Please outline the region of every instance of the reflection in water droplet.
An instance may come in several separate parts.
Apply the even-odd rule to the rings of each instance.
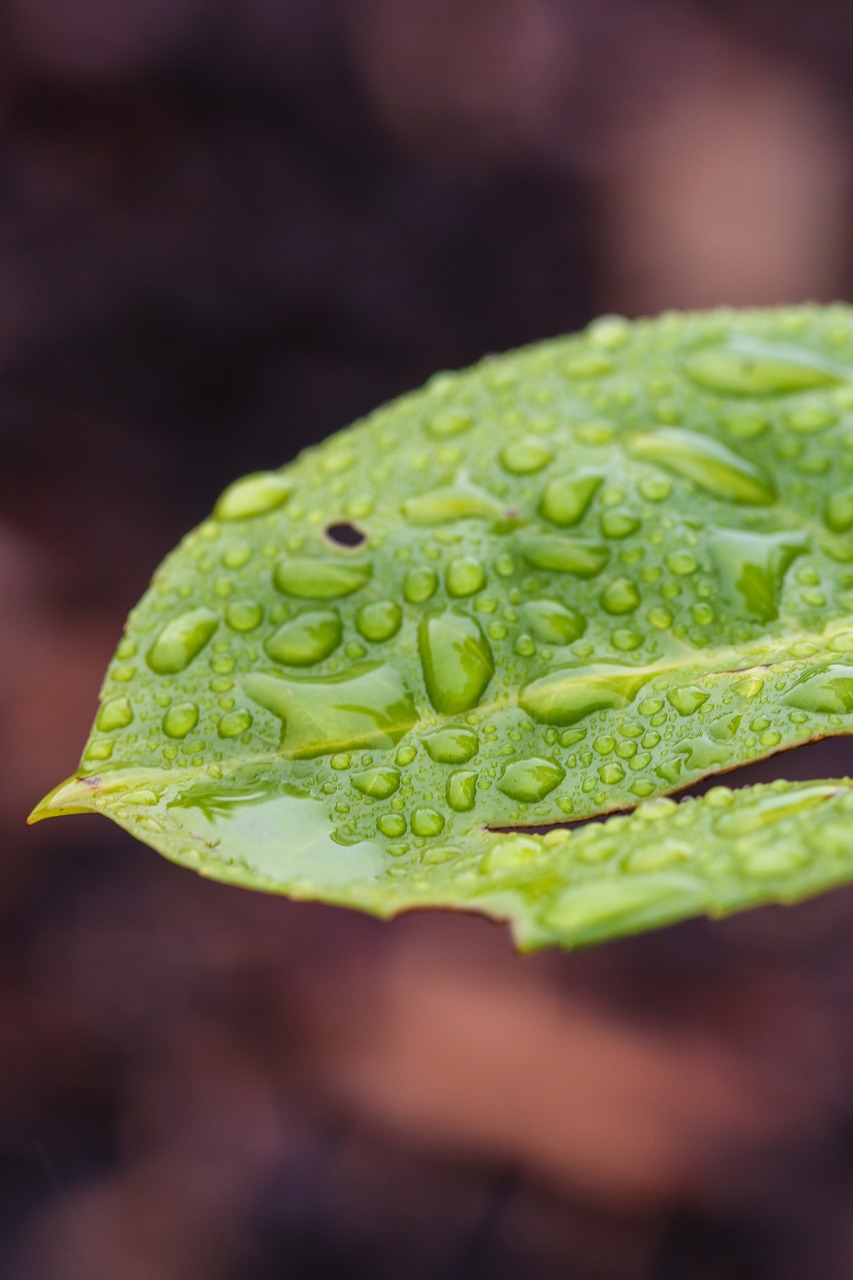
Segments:
[[[428,695],[433,706],[440,712],[455,714],[472,709],[477,706],[494,672],[494,662],[489,644],[477,622],[463,614],[450,610],[422,619],[418,633],[418,646]]]
[[[500,461],[505,470],[513,474],[529,474],[540,470],[550,462],[553,456],[551,448],[542,440],[533,436],[526,436],[509,444],[501,450]]]
[[[457,598],[467,597],[474,594],[482,589],[486,581],[486,576],[482,566],[477,560],[469,556],[452,558],[446,572],[446,588],[449,596]]]
[[[540,512],[544,518],[558,525],[566,527],[571,526],[579,522],[588,508],[596,491],[603,481],[601,475],[580,474],[576,475],[555,477],[545,486],[540,503]]]
[[[364,606],[356,616],[356,626],[360,634],[367,640],[373,642],[382,642],[394,636],[400,628],[402,617],[402,610],[396,602],[387,600],[380,600]]]
[[[166,735],[175,739],[184,739],[195,727],[199,718],[199,710],[194,702],[182,702],[174,705],[168,709],[163,718],[163,730]]]
[[[252,518],[276,509],[282,505],[293,491],[293,484],[279,473],[268,472],[249,475],[236,481],[225,490],[217,502],[214,513],[220,520],[234,521]]]
[[[527,602],[522,609],[526,624],[537,640],[547,644],[566,645],[577,639],[585,632],[587,625],[586,619],[577,611],[552,600],[545,599]]]
[[[522,534],[517,537],[517,546],[522,556],[531,567],[548,571],[570,573],[583,578],[593,577],[602,570],[609,557],[609,548],[557,535]]]
[[[346,596],[362,588],[371,577],[372,567],[369,562],[350,560],[329,560],[302,558],[286,558],[279,561],[274,573],[274,584],[278,590],[293,597],[322,600]]]
[[[384,749],[394,746],[417,722],[417,711],[398,671],[388,664],[365,663],[333,676],[302,678],[266,673],[253,673],[243,677],[242,684],[247,695],[283,722],[281,749],[284,756],[300,759],[360,748],[374,747]]]
[[[103,732],[112,732],[128,726],[133,720],[133,711],[129,700],[123,696],[109,700],[102,705],[97,716],[96,725],[97,729]]]
[[[695,383],[707,389],[728,394],[753,395],[777,395],[833,383],[845,375],[818,353],[805,349],[777,344],[746,336],[735,338],[724,346],[708,347],[698,350],[685,361],[685,370]]]
[[[565,778],[565,771],[555,760],[539,757],[532,758],[513,762],[507,766],[498,784],[498,789],[510,798],[525,803],[533,803],[541,800],[551,792]]]
[[[148,652],[147,661],[150,668],[158,675],[176,674],[184,670],[210,640],[218,626],[218,616],[208,609],[201,607],[181,615],[165,624]]]
[[[400,783],[400,774],[398,769],[388,766],[370,768],[354,773],[351,777],[352,785],[363,794],[376,799],[386,799],[396,792]]]
[[[847,715],[853,712],[853,666],[832,663],[807,672],[787,693],[783,699],[786,705],[813,713]]]
[[[328,610],[310,610],[283,624],[264,644],[267,654],[276,661],[286,664],[301,666],[313,665],[329,656],[339,646],[342,636],[342,626],[340,618],[336,612]]]
[[[431,598],[437,588],[438,582],[436,574],[430,568],[419,566],[411,569],[406,573],[403,586],[403,593],[407,603],[422,603]]]
[[[474,808],[476,796],[477,773],[471,771],[457,771],[448,778],[446,789],[446,797],[449,807],[456,812],[467,812]]]
[[[657,431],[633,436],[629,442],[630,452],[639,459],[655,463],[690,481],[713,495],[738,503],[765,506],[774,502],[776,495],[771,479],[756,466],[711,437],[682,428],[663,428]]]
[[[795,533],[761,534],[719,528],[710,534],[708,546],[719,578],[721,596],[727,604],[766,623],[778,617],[778,601],[787,571],[795,559],[809,549],[808,535]]]
[[[539,722],[561,726],[572,725],[596,711],[626,708],[633,700],[638,690],[650,677],[645,670],[602,663],[590,666],[567,666],[556,669],[524,687],[519,694],[519,705],[533,719]]]
[[[432,732],[424,736],[423,743],[431,759],[439,763],[457,764],[467,762],[477,753],[479,746],[477,735],[471,730],[460,727],[450,727]]]

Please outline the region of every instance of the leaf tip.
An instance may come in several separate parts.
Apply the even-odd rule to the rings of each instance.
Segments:
[[[95,807],[93,797],[98,787],[100,779],[96,777],[82,777],[74,775],[61,783],[47,794],[34,808],[27,818],[27,824],[32,825],[47,818],[94,811]]]

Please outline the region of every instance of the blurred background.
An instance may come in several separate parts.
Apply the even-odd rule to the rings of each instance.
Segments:
[[[32,803],[76,766],[106,661],[154,566],[236,474],[272,466],[439,369],[580,326],[600,312],[850,298],[853,194],[853,11],[842,1],[544,0],[0,0],[0,1277],[4,1280],[725,1280],[845,1280],[853,1274],[853,892],[713,924],[700,921],[587,952],[515,958],[504,930],[474,918],[425,914],[386,925],[323,906],[302,906],[201,882],[95,818],[22,827]],[[780,767],[807,776],[853,771],[843,741],[797,752]]]

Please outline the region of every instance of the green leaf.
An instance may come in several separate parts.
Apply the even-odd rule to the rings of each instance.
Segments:
[[[167,559],[132,616],[104,683],[101,706],[78,773],[43,801],[32,816],[100,811],[167,856],[221,881],[358,907],[385,917],[412,906],[470,907],[510,921],[520,946],[577,945],[700,913],[718,914],[766,901],[792,901],[853,877],[853,782],[774,784],[677,803],[661,798],[706,776],[853,726],[853,312],[839,307],[668,316],[635,324],[607,317],[582,334],[493,358],[464,373],[441,376],[272,473],[251,475],[229,487],[205,522]],[[633,815],[536,836],[528,830],[633,809]]]

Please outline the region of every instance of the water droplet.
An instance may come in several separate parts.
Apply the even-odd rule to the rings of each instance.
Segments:
[[[755,505],[769,505],[775,501],[776,494],[771,479],[755,465],[711,437],[682,428],[663,428],[657,431],[633,436],[629,442],[630,452],[637,458],[657,464],[686,479],[715,496],[739,503]]]
[[[234,521],[248,519],[271,511],[283,505],[293,490],[292,482],[277,472],[262,472],[249,475],[234,482],[221,494],[214,511],[215,516],[224,521]]]
[[[363,794],[376,799],[386,799],[396,792],[400,783],[400,774],[398,769],[388,766],[369,768],[353,774],[351,778],[352,785]]]
[[[456,812],[467,812],[474,808],[476,796],[477,773],[471,771],[457,771],[448,778],[446,789],[446,797],[449,807]]]
[[[128,726],[133,720],[133,711],[129,700],[124,697],[118,697],[105,702],[100,708],[96,722],[97,729],[103,732],[112,732]]]
[[[824,516],[826,525],[831,531],[839,534],[847,532],[853,525],[853,487],[848,487],[834,491],[827,499]]]
[[[528,759],[513,762],[506,767],[501,778],[497,784],[499,790],[512,799],[524,803],[532,803],[540,801],[558,786],[565,776],[565,770],[556,761],[547,758],[533,757]]]
[[[508,834],[497,840],[483,857],[480,869],[483,874],[490,875],[503,872],[510,872],[524,868],[542,858],[542,844],[536,837],[517,834]]]
[[[264,644],[265,651],[273,660],[289,665],[304,666],[311,665],[328,657],[340,644],[342,636],[342,623],[337,613],[329,610],[312,610],[301,614],[281,626]]]
[[[470,415],[460,411],[447,409],[434,414],[426,424],[426,432],[436,438],[446,438],[465,433],[473,426],[473,419]]]
[[[587,625],[586,619],[577,611],[552,600],[545,599],[527,602],[522,609],[526,624],[538,641],[559,646],[570,644],[585,632]]]
[[[457,714],[477,706],[494,672],[494,662],[488,642],[476,621],[452,609],[423,619],[419,627],[418,644],[428,696],[436,710],[450,714]]]
[[[369,562],[350,560],[329,560],[302,558],[286,558],[278,562],[274,574],[274,584],[282,593],[299,598],[323,600],[346,596],[362,588],[371,577],[372,567]]]
[[[620,615],[634,611],[640,604],[640,596],[634,583],[624,577],[613,579],[603,590],[600,597],[602,606],[609,614]]]
[[[796,682],[782,699],[786,705],[814,713],[847,715],[853,712],[853,667],[842,664],[828,664],[807,673]]]
[[[410,603],[422,603],[431,598],[437,588],[438,582],[437,577],[433,570],[426,567],[419,566],[411,569],[406,573],[403,586],[403,591],[406,601]]]
[[[446,588],[449,595],[457,598],[470,596],[481,590],[487,581],[482,565],[471,556],[452,558],[446,572]]]
[[[825,407],[815,406],[803,406],[788,411],[785,415],[785,422],[790,429],[799,434],[814,434],[825,429],[837,420],[835,412]]]
[[[505,470],[513,474],[529,474],[539,471],[552,460],[553,452],[545,442],[534,436],[526,436],[505,446],[500,452],[500,461]]]
[[[168,736],[175,739],[184,739],[195,727],[199,718],[198,708],[194,702],[181,702],[170,707],[164,715],[162,725],[164,733]]]
[[[673,573],[679,576],[683,576],[690,575],[698,569],[698,562],[694,556],[688,552],[683,550],[677,550],[667,554],[665,558],[667,566]]]
[[[240,709],[228,713],[221,718],[218,725],[218,733],[219,737],[228,739],[238,737],[245,733],[252,725],[252,715],[244,709]]]
[[[681,716],[691,716],[708,700],[709,695],[695,686],[685,685],[671,690],[667,695],[667,700]]]
[[[114,747],[114,743],[110,740],[99,740],[88,745],[85,752],[85,759],[91,760],[103,761],[109,759],[112,755]]]
[[[398,671],[388,664],[365,663],[333,676],[302,678],[266,673],[253,673],[243,677],[242,684],[247,696],[283,721],[281,748],[286,757],[299,759],[368,747],[387,749],[395,745],[417,722],[417,711]]]
[[[752,803],[746,808],[731,812],[725,812],[715,819],[714,828],[720,835],[731,836],[746,835],[772,825],[798,813],[812,808],[839,793],[836,785],[818,785],[810,788],[777,794],[756,788],[759,795],[758,803]]]
[[[596,491],[603,481],[601,475],[577,474],[579,475],[555,477],[545,486],[540,503],[540,512],[544,518],[558,525],[566,527],[577,524],[586,512]]]
[[[256,629],[262,623],[264,612],[262,606],[253,601],[245,600],[240,600],[229,604],[226,610],[226,621],[233,630],[243,633]]]
[[[778,599],[788,570],[795,559],[809,549],[807,534],[790,533],[770,534],[747,533],[737,530],[715,530],[709,537],[709,549],[719,577],[720,593],[729,605],[766,623],[778,617]]]
[[[426,806],[415,810],[411,818],[411,830],[414,835],[421,837],[431,837],[439,834],[444,829],[445,823],[444,815],[433,809]]]
[[[523,534],[517,538],[518,549],[525,560],[531,567],[542,570],[570,573],[583,578],[593,577],[601,571],[609,558],[609,548],[557,535]]]
[[[596,711],[626,708],[633,700],[637,691],[651,676],[645,670],[601,663],[589,666],[567,666],[556,669],[525,686],[519,694],[519,706],[533,719],[539,722],[561,726],[572,725]]]
[[[477,753],[479,746],[477,735],[471,730],[460,727],[449,727],[432,732],[424,736],[423,742],[428,754],[433,761],[440,763],[455,764],[467,762]]]
[[[707,347],[695,352],[685,362],[685,370],[692,380],[704,388],[725,394],[746,395],[775,395],[798,391],[839,381],[844,375],[815,352],[743,336],[721,346]]]
[[[614,539],[623,539],[634,533],[640,528],[641,522],[637,517],[628,512],[610,509],[603,512],[600,518],[601,533],[606,537]]]
[[[490,494],[473,486],[458,485],[441,488],[408,499],[403,503],[402,512],[407,522],[420,526],[432,526],[467,519],[497,520],[505,518],[505,512],[500,503]]]
[[[384,835],[392,839],[397,839],[405,833],[406,829],[406,819],[400,814],[394,813],[381,816],[377,823],[378,830]]]
[[[218,626],[218,616],[208,609],[201,607],[179,616],[166,623],[159,633],[147,655],[148,666],[156,673],[162,675],[176,674],[184,670],[210,640]]]
[[[355,624],[360,634],[367,640],[373,642],[382,642],[394,636],[400,628],[402,617],[402,610],[396,602],[387,600],[380,600],[364,606],[356,616]]]

